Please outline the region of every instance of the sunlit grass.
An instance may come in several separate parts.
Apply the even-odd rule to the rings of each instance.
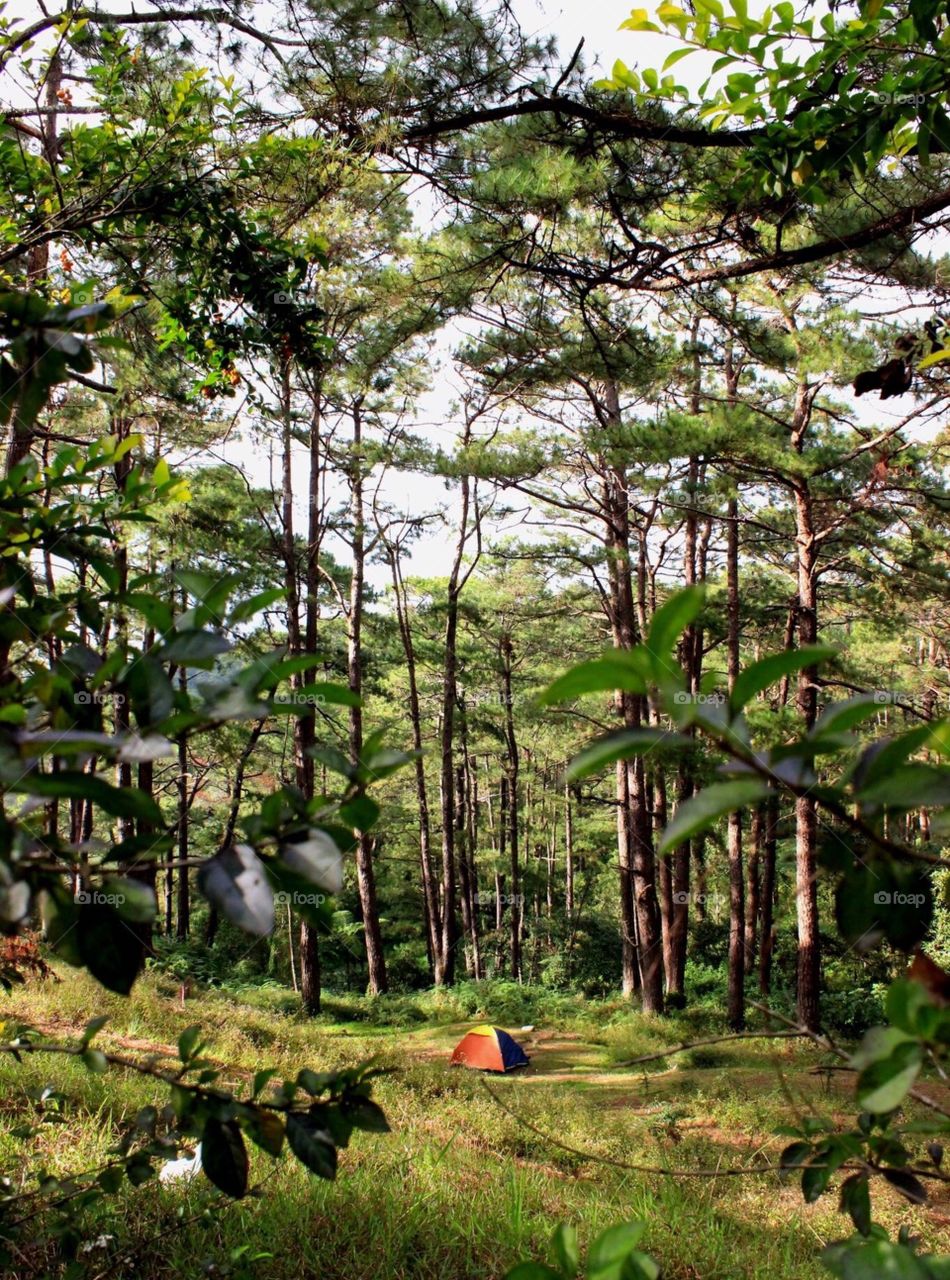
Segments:
[[[675,1055],[644,1068],[618,1069],[616,1063],[710,1031],[689,1014],[651,1023],[636,1015],[572,1009],[562,1023],[548,1021],[523,1037],[533,1055],[530,1073],[497,1079],[448,1068],[448,1053],[465,1026],[448,1000],[431,1020],[398,1028],[345,1019],[354,1002],[331,1002],[321,1019],[307,1021],[276,993],[250,1002],[213,992],[181,1003],[168,985],[148,974],[128,1000],[110,996],[84,975],[64,970],[62,984],[34,984],[3,1002],[6,1021],[22,1018],[61,1038],[75,1033],[96,1013],[111,1016],[97,1043],[145,1055],[172,1047],[186,1025],[202,1023],[213,1058],[233,1066],[236,1083],[266,1064],[289,1076],[305,1065],[321,1070],[374,1056],[399,1070],[379,1082],[378,1095],[393,1128],[390,1135],[358,1134],[343,1156],[336,1184],[316,1181],[288,1156],[277,1162],[255,1150],[251,1168],[262,1197],[228,1204],[204,1181],[162,1189],[154,1180],[91,1210],[82,1224],[84,1239],[113,1236],[106,1249],[86,1254],[79,1275],[200,1276],[206,1263],[231,1266],[233,1276],[359,1278],[400,1277],[487,1280],[530,1253],[539,1256],[555,1223],[571,1220],[585,1239],[616,1220],[642,1216],[649,1221],[646,1243],[670,1279],[806,1278],[825,1274],[816,1259],[821,1243],[847,1233],[832,1194],[806,1207],[796,1186],[770,1173],[734,1178],[683,1177],[630,1171],[591,1158],[679,1171],[774,1164],[783,1142],[773,1129],[811,1111],[848,1115],[847,1079],[813,1074],[821,1055],[801,1043],[748,1041]],[[30,1186],[27,1160],[60,1175],[101,1162],[122,1126],[146,1103],[164,1101],[160,1085],[122,1071],[93,1076],[77,1061],[36,1058],[0,1062],[0,1165],[14,1180]],[[932,1249],[950,1248],[950,1237],[930,1209],[909,1210],[888,1190],[878,1193],[876,1216],[888,1226],[909,1221]],[[63,1095],[61,1123],[42,1123],[35,1148],[10,1133],[37,1109],[33,1097],[49,1083]],[[60,1274],[42,1249],[25,1251],[19,1278]]]

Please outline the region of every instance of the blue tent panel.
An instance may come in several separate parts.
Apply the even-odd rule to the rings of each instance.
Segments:
[[[505,1071],[529,1065],[529,1059],[520,1046],[508,1033],[495,1027],[495,1032]]]

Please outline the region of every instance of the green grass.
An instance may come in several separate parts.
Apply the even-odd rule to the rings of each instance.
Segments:
[[[168,981],[148,974],[127,1001],[106,994],[84,975],[64,970],[62,984],[35,983],[4,1001],[4,1019],[30,1021],[60,1037],[72,1035],[97,1012],[111,1016],[97,1043],[143,1054],[174,1043],[181,1029],[197,1021],[206,1029],[212,1056],[245,1074],[271,1064],[288,1076],[304,1065],[323,1070],[375,1055],[399,1071],[379,1082],[378,1095],[393,1128],[390,1135],[356,1134],[333,1185],[313,1179],[289,1156],[277,1162],[255,1150],[251,1169],[262,1195],[237,1204],[225,1202],[205,1181],[163,1189],[153,1180],[88,1211],[82,1239],[113,1236],[107,1247],[82,1256],[77,1276],[199,1277],[213,1261],[216,1275],[365,1280],[492,1280],[524,1256],[541,1256],[554,1224],[570,1220],[586,1240],[610,1223],[639,1216],[649,1221],[644,1246],[661,1261],[666,1280],[733,1280],[737,1277],[805,1280],[825,1274],[815,1258],[822,1243],[846,1233],[832,1195],[805,1207],[797,1187],[769,1174],[739,1178],[676,1178],[619,1169],[588,1157],[685,1170],[773,1163],[782,1143],[772,1130],[791,1119],[786,1093],[799,1113],[848,1114],[847,1081],[812,1075],[820,1056],[801,1043],[749,1041],[672,1056],[645,1069],[618,1069],[614,1063],[711,1031],[708,1015],[682,1013],[664,1022],[648,1022],[614,1002],[587,1008],[580,1001],[556,1001],[522,1038],[534,1054],[530,1073],[492,1079],[447,1067],[448,1052],[474,1015],[505,1022],[492,1007],[492,992],[395,998],[391,1001],[329,1000],[321,1018],[307,1021],[277,988],[230,995],[212,991],[180,1006]],[[60,1174],[96,1164],[141,1105],[164,1101],[160,1085],[121,1071],[95,1076],[74,1060],[32,1058],[0,1061],[0,1170],[29,1187],[29,1161]],[[930,1209],[909,1209],[887,1188],[876,1195],[875,1217],[890,1227],[909,1221],[931,1249],[949,1249],[950,1237]],[[62,1114],[30,1144],[10,1132],[38,1113],[36,1098],[51,1083],[63,1095]],[[42,1241],[24,1249],[15,1269],[17,1280],[65,1274]]]

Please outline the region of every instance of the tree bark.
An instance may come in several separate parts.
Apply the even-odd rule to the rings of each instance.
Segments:
[[[519,853],[519,776],[520,758],[513,713],[512,682],[513,649],[510,634],[503,632],[500,642],[502,688],[505,710],[507,833],[510,875],[509,894],[509,957],[512,979],[521,982],[522,974],[521,933],[522,921],[521,898],[521,879]]]
[[[353,407],[353,449],[349,470],[351,502],[353,566],[351,577],[348,622],[348,680],[350,691],[362,696],[362,630],[365,563],[365,522],[363,488],[362,425],[362,405],[358,400]],[[373,861],[374,839],[367,833],[360,831],[357,835],[356,859],[358,888],[363,921],[368,973],[368,990],[371,995],[384,994],[388,988]],[[350,751],[352,760],[360,759],[363,748],[362,706],[349,707]]]
[[[428,956],[430,971],[434,973],[435,960],[440,948],[440,922],[438,898],[432,860],[431,826],[427,782],[423,749],[422,722],[415,653],[405,587],[400,568],[398,547],[389,543],[387,550],[392,578],[397,618],[406,664],[413,749],[415,754],[414,769],[419,828],[421,882]]]
[[[798,931],[797,1016],[801,1025],[811,1030],[819,1030],[820,1008],[820,944],[817,881],[817,813],[814,799],[809,794],[796,798],[796,894]],[[818,635],[817,569],[817,544],[815,538],[813,503],[807,479],[796,480],[794,488],[796,535],[797,580],[799,604],[798,628],[800,644],[804,646],[816,644]],[[796,704],[805,729],[811,729],[817,716],[817,670],[810,666],[799,673]],[[798,389],[792,435],[793,446],[800,454],[810,419],[815,389],[802,382]]]
[[[745,1023],[745,998],[744,991],[745,969],[745,906],[741,811],[734,811],[729,814],[727,832],[729,875],[730,920],[729,931],[727,1015],[729,1026],[734,1030],[743,1030]],[[728,685],[731,693],[740,670],[740,613],[738,547],[738,501],[734,496],[729,499],[727,514],[727,601],[728,623]]]

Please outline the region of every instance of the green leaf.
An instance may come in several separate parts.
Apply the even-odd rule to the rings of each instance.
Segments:
[[[246,1118],[245,1125],[247,1134],[256,1145],[275,1158],[280,1155],[284,1140],[284,1123],[276,1112],[256,1106]]]
[[[358,831],[363,832],[369,831],[380,817],[380,807],[372,798],[364,794],[359,794],[339,807],[339,818]]]
[[[676,592],[657,609],[651,621],[645,643],[647,649],[659,659],[669,658],[681,634],[696,618],[702,609],[706,593],[702,586],[690,586]],[[679,57],[684,56],[693,50],[680,50]]]
[[[337,1167],[337,1151],[331,1135],[321,1122],[308,1113],[291,1112],[287,1117],[286,1132],[288,1142],[297,1159],[317,1176],[331,1180],[335,1178]]]
[[[840,1211],[848,1213],[856,1229],[864,1236],[869,1235],[871,1224],[871,1210],[868,1177],[862,1173],[857,1173],[846,1179],[841,1187],[840,1198]]]
[[[736,679],[729,701],[732,711],[741,710],[751,699],[786,676],[819,664],[834,656],[837,650],[829,646],[815,645],[792,650],[786,650],[769,656],[744,668]]]
[[[308,749],[308,753],[316,760],[324,765],[330,770],[348,779],[352,779],[355,771],[353,766],[346,756],[336,747],[331,744],[323,744]]]
[[[43,890],[40,895],[40,910],[44,937],[55,953],[67,963],[78,967],[84,963],[79,949],[79,940],[77,928],[79,913],[78,906],[63,884],[57,883]]]
[[[608,1228],[595,1239],[589,1249],[587,1260],[587,1280],[619,1280],[625,1257],[636,1247],[645,1229],[645,1222],[634,1221]]]
[[[677,748],[691,745],[691,740],[684,735],[644,726],[646,727],[619,730],[596,740],[571,760],[566,771],[566,777],[570,780],[580,780],[600,771],[618,760],[646,754],[657,748]]]
[[[820,738],[849,731],[881,708],[876,695],[860,695],[849,699],[829,704],[822,711],[809,734],[810,738]]]
[[[252,1097],[258,1097],[269,1082],[277,1073],[275,1068],[264,1068],[255,1073],[253,1080],[252,1093]]]
[[[765,782],[756,778],[743,778],[706,787],[677,808],[676,814],[664,832],[658,848],[661,855],[683,843],[695,834],[708,828],[719,818],[726,814],[755,804],[767,796],[769,789]]]
[[[922,1048],[915,1042],[901,1044],[888,1056],[874,1061],[861,1072],[858,1079],[856,1093],[858,1104],[873,1114],[887,1113],[901,1105],[919,1073],[922,1060]]]
[[[99,1015],[88,1022],[85,1027],[81,1041],[82,1047],[88,1047],[96,1035],[108,1021],[108,1015]]]
[[[355,707],[362,705],[362,701],[359,695],[345,685],[327,681],[323,681],[306,685],[297,691],[297,696],[312,700],[318,706],[322,704]]]
[[[388,748],[369,752],[360,762],[360,771],[367,783],[382,780],[406,765],[413,758],[406,753],[396,749]]]
[[[201,1140],[201,1163],[203,1171],[212,1183],[231,1198],[240,1199],[248,1192],[249,1162],[243,1138],[238,1125],[233,1121],[221,1121],[214,1117],[209,1117],[205,1124]]]
[[[158,649],[159,656],[166,661],[178,663],[194,667],[210,668],[215,658],[231,649],[231,644],[225,637],[217,633],[194,629],[175,633]]]
[[[825,1190],[832,1175],[832,1169],[819,1163],[818,1165],[807,1165],[802,1171],[801,1186],[803,1198],[806,1204],[815,1203]],[[824,1160],[825,1153],[819,1151],[815,1157],[820,1162]]]
[[[116,817],[133,818],[159,826],[163,825],[161,811],[154,799],[139,789],[115,787],[99,777],[80,772],[63,770],[55,774],[42,774],[31,772],[11,786],[10,790],[48,797],[89,799],[95,806]]]
[[[885,1239],[864,1240],[859,1238],[838,1242],[827,1247],[821,1255],[824,1265],[842,1280],[934,1280],[933,1275],[906,1245],[893,1243]]]
[[[684,47],[676,50],[667,57],[664,62],[662,68],[664,72],[687,56],[696,51],[693,47]]]
[[[264,866],[250,846],[241,844],[221,852],[200,867],[198,875],[198,885],[204,896],[229,919],[246,932],[259,936],[265,936],[273,931],[275,920],[273,892],[267,879]]]
[[[858,791],[858,797],[862,804],[882,805],[887,808],[904,810],[922,807],[945,807],[950,805],[950,769],[920,762],[908,764],[894,770],[889,775]]]
[[[928,1197],[926,1190],[920,1180],[906,1170],[894,1168],[884,1168],[882,1171],[884,1178],[908,1200],[913,1204],[919,1205],[927,1203]]]
[[[113,1195],[118,1192],[123,1183],[124,1173],[122,1169],[113,1167],[102,1170],[97,1176],[96,1180],[100,1187],[108,1194]]]
[[[114,903],[117,913],[122,919],[131,923],[150,924],[155,920],[157,911],[155,892],[150,885],[126,876],[106,878],[103,882],[103,893],[114,899]]]
[[[540,705],[550,705],[592,693],[618,690],[635,693],[646,693],[648,682],[652,677],[652,667],[649,655],[645,648],[630,650],[614,650],[611,654],[576,666],[553,682],[540,696]]]
[[[579,1251],[577,1231],[572,1225],[562,1224],[555,1229],[552,1239],[552,1250],[559,1269],[563,1277],[567,1280],[572,1280],[577,1275],[579,1268]]]
[[[346,1099],[341,1103],[341,1112],[352,1127],[368,1132],[381,1133],[390,1133],[390,1126],[381,1107],[370,1098],[358,1098]]]
[[[91,1048],[87,1048],[81,1055],[83,1063],[90,1071],[96,1074],[104,1074],[108,1069],[108,1062],[105,1055],[99,1050]]]
[[[187,1064],[200,1050],[201,1027],[198,1023],[190,1026],[180,1033],[177,1044],[179,1056],[183,1064]]]
[[[249,619],[278,601],[285,599],[286,591],[282,588],[272,588],[256,594],[236,604],[231,610],[228,621],[232,625]]]
[[[803,1162],[812,1155],[813,1147],[811,1143],[803,1141],[796,1141],[785,1148],[780,1157],[780,1168],[785,1171],[789,1171],[801,1166]]]
[[[289,870],[307,883],[334,895],[338,895],[342,889],[343,880],[342,855],[332,837],[324,831],[315,827],[309,828],[305,838],[285,843],[280,847],[280,859]]]
[[[136,978],[144,965],[145,951],[142,938],[131,930],[129,926],[112,906],[97,902],[84,902],[80,904],[76,929],[79,954],[82,962],[93,976],[110,990],[122,995],[128,995]]]
[[[654,1259],[638,1250],[634,1249],[627,1256],[624,1261],[620,1280],[658,1280],[661,1274],[660,1267]]]

